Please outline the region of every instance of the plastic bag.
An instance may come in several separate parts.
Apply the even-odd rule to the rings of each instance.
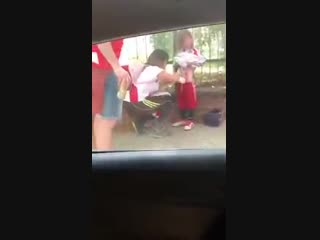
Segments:
[[[174,57],[174,60],[180,67],[185,68],[188,66],[199,67],[203,65],[206,61],[206,58],[201,55],[196,55],[192,53],[186,52],[181,52]]]

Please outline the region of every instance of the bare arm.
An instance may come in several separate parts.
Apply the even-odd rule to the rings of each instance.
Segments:
[[[111,44],[111,42],[105,42],[107,43],[98,44],[98,48],[107,61],[108,61],[112,68],[115,75],[116,75],[117,79],[120,84],[120,88],[123,94],[124,94],[130,85],[131,79],[129,73],[123,69],[120,65],[119,61],[115,54]]]
[[[157,75],[159,82],[160,80],[160,83],[168,84],[172,84],[177,82],[184,83],[185,81],[185,79],[181,77],[178,73],[172,74],[167,73],[166,71],[162,71],[162,72],[158,74],[158,77]]]
[[[120,65],[118,60],[113,50],[112,46],[110,42],[108,42],[104,43],[98,44],[98,47],[100,51],[105,58],[109,62],[111,66],[114,70],[120,68]]]

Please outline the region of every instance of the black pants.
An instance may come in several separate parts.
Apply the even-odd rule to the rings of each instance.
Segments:
[[[193,120],[194,116],[194,110],[182,110],[181,109],[180,114],[181,119],[186,120]]]
[[[169,116],[172,111],[173,107],[171,96],[166,95],[164,96],[158,96],[148,97],[144,100],[136,103],[124,102],[124,108],[127,112],[133,121],[138,132],[139,134],[143,128],[144,124],[149,120],[153,118],[152,114],[157,112],[160,114],[159,121],[162,123],[166,122],[169,120]]]

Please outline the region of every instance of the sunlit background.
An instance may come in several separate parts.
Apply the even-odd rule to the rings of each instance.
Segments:
[[[189,29],[193,35],[195,47],[207,58],[207,62],[203,66],[196,69],[195,75],[195,79],[197,87],[198,102],[198,106],[196,110],[196,127],[192,130],[187,132],[182,129],[173,129],[172,136],[160,139],[151,139],[145,136],[137,136],[132,129],[130,120],[124,111],[122,120],[118,125],[115,134],[115,148],[119,150],[138,149],[146,150],[147,149],[165,149],[224,148],[226,147],[226,120],[218,127],[212,128],[203,124],[203,116],[214,109],[219,109],[225,112],[226,104],[226,24],[221,24],[192,28]],[[170,73],[172,70],[172,59],[175,54],[175,49],[174,40],[178,31],[171,31],[155,34],[141,36],[125,39],[122,57],[127,61],[144,63],[151,52],[156,48],[165,50],[169,53],[170,59],[167,69]],[[168,89],[174,96],[174,87]],[[177,112],[172,117],[172,119],[177,118]]]
[[[202,67],[196,69],[196,76],[197,84],[199,85],[211,82],[224,75],[226,71],[226,24],[222,24],[218,25],[215,25],[193,28],[188,29],[192,32],[194,39],[196,48],[200,50],[201,54],[207,58],[207,63]],[[168,51],[171,61],[175,51],[174,41],[177,31],[171,31],[157,34],[135,37],[126,39],[123,51],[127,58],[132,62],[138,61],[139,62],[145,62],[148,56],[156,47]],[[173,65],[169,64],[167,69],[170,71]]]

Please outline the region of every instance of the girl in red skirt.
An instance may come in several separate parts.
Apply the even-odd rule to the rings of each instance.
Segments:
[[[196,86],[194,80],[194,72],[197,64],[188,64],[182,67],[182,66],[176,63],[174,67],[175,71],[180,70],[182,74],[186,80],[186,84],[177,83],[175,87],[176,87],[176,92],[178,107],[180,114],[181,120],[173,124],[174,127],[183,126],[185,130],[191,130],[194,126],[194,111],[197,106]],[[178,32],[176,45],[178,53],[188,53],[196,55],[194,56],[199,56],[199,51],[194,48],[194,43],[192,35],[190,31],[186,30],[181,30],[183,31]]]

